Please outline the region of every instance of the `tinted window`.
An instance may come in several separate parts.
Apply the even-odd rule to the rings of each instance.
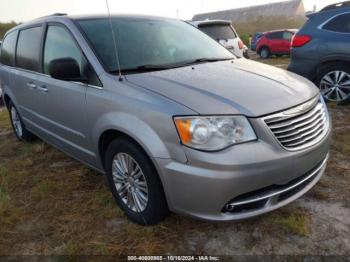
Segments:
[[[291,40],[293,36],[293,33],[289,32],[283,32],[283,39],[287,40]]]
[[[13,66],[15,49],[16,45],[17,36],[18,32],[16,31],[14,32],[12,32],[6,36],[2,44],[1,51],[1,63],[6,65]]]
[[[283,37],[283,33],[281,32],[276,32],[272,33],[269,33],[267,36],[268,39],[282,39]]]
[[[350,33],[350,13],[347,14],[339,15],[326,24],[323,28],[324,29],[332,31],[346,33]]]
[[[78,46],[73,37],[64,27],[60,26],[49,26],[47,32],[44,49],[44,73],[50,75],[49,66],[52,61],[56,59],[67,58],[72,58],[78,63],[80,68],[81,76],[88,79],[88,83],[94,85],[99,86],[101,85],[97,77],[92,68]]]
[[[204,26],[199,26],[199,29],[207,34],[211,37],[216,40],[222,40],[233,39],[237,37],[233,30],[232,29],[229,25],[208,25]]]
[[[21,30],[19,33],[16,56],[16,66],[22,68],[34,71],[39,71],[39,61],[40,47],[42,31],[42,27],[34,27],[29,29]]]
[[[112,18],[112,26],[116,35],[121,69],[124,70],[137,68],[141,66],[148,65],[156,66],[163,65],[180,64],[202,58],[213,58],[217,59],[234,58],[234,56],[221,45],[199,30],[190,25],[185,22],[174,20],[168,20],[137,18]],[[109,23],[107,19],[96,19],[94,20],[78,20],[78,22],[98,56],[109,72],[116,72],[118,68],[116,61],[111,30]]]

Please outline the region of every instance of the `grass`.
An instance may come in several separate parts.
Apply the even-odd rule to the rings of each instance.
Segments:
[[[290,206],[261,217],[241,222],[217,224],[197,221],[186,217],[173,214],[160,225],[148,227],[141,227],[130,222],[116,205],[106,184],[105,178],[44,143],[39,141],[30,144],[19,142],[12,133],[8,133],[10,126],[7,112],[1,111],[0,117],[0,255],[117,255],[181,253],[186,254],[188,250],[184,241],[188,235],[204,234],[209,236],[215,232],[226,233],[228,229],[243,230],[249,235],[250,229],[258,229],[270,237],[288,239],[292,234],[305,239],[311,234],[312,215],[305,210]],[[350,153],[350,132],[346,127],[350,126],[350,114],[347,108],[337,108],[331,105],[331,109],[335,125],[334,140],[332,148],[332,156],[328,173],[321,183],[308,195],[321,201],[332,199],[349,203],[349,170],[339,167],[339,161],[348,161]],[[195,254],[205,253],[204,244],[199,241],[195,245]],[[288,59],[283,58],[270,60],[269,63],[288,64]],[[63,162],[69,164],[52,168],[53,164]]]
[[[284,209],[281,211],[279,211],[275,213],[272,213],[270,219],[265,223],[270,224],[274,224],[278,226],[284,233],[289,234],[293,234],[301,236],[308,236],[310,233],[311,228],[310,230],[311,215],[307,211],[300,209],[289,210],[287,213]]]

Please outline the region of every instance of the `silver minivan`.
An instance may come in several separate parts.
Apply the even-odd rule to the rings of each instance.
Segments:
[[[116,16],[80,16],[53,15],[23,24],[7,32],[2,47],[0,76],[3,95],[16,136],[21,140],[31,140],[38,137],[107,176],[115,201],[133,222],[146,225],[159,222],[171,211],[211,221],[226,221],[247,218],[271,211],[287,204],[301,196],[315,185],[325,171],[329,150],[331,126],[326,106],[316,87],[306,79],[284,70],[243,59],[236,59],[229,51],[205,34],[183,21],[156,17],[120,15]]]

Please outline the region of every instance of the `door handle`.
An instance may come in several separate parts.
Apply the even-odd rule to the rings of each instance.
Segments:
[[[31,82],[30,82],[26,84],[28,85],[27,86],[33,89],[36,89],[37,88],[36,84],[35,84]]]
[[[43,86],[39,86],[37,87],[39,91],[46,92],[48,92],[48,90],[46,86],[44,84]]]

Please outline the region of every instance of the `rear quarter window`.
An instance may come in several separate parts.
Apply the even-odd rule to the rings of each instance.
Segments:
[[[348,14],[344,14],[337,16],[323,26],[323,29],[336,32],[345,33],[350,33],[350,13],[346,13]]]
[[[7,34],[2,44],[1,49],[1,54],[0,59],[1,63],[5,65],[12,66],[14,65],[14,57],[15,53],[16,43],[18,33],[17,31]]]
[[[206,25],[202,26],[199,26],[199,29],[211,37],[216,40],[222,40],[233,39],[237,37],[231,26],[227,25]]]
[[[16,66],[25,69],[33,71],[39,71],[39,60],[40,48],[42,32],[42,26],[37,26],[39,27],[34,27],[22,30],[19,33],[16,55]]]

